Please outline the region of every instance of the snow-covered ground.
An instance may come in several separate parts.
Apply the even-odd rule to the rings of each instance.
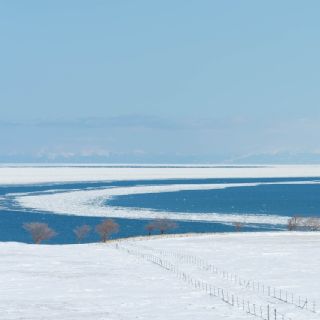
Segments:
[[[168,179],[201,178],[207,179],[210,178],[244,178],[267,177],[311,177],[320,176],[320,165],[278,165],[246,167],[247,166],[237,167],[232,167],[228,166],[222,167],[197,167],[193,166],[167,167],[88,167],[76,167],[71,165],[67,167],[51,166],[46,167],[42,166],[37,167],[27,166],[0,166],[0,184],[23,184],[32,183],[65,182],[94,181],[142,180],[143,179]]]
[[[269,319],[274,319],[274,307],[277,311],[277,319],[291,319],[295,320],[320,319],[320,278],[319,274],[320,256],[320,233],[288,233],[220,234],[196,235],[177,237],[173,236],[122,240],[111,242],[107,244],[94,244],[55,246],[41,246],[12,243],[0,243],[0,319],[8,320],[17,319],[91,319],[161,319],[176,320],[199,319],[204,320],[219,319],[250,319],[259,318],[260,312],[266,312],[268,304],[271,311]],[[301,307],[307,298],[307,309]],[[219,288],[219,292],[214,297],[214,288]],[[280,301],[280,288],[283,295]]]

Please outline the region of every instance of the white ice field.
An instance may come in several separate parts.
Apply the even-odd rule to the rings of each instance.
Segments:
[[[92,181],[108,181],[131,180],[159,179],[210,178],[250,178],[273,177],[320,177],[320,165],[281,165],[259,166],[240,166],[236,167],[230,166],[219,166],[215,167],[209,166],[169,166],[160,168],[155,166],[143,167],[144,166],[134,168],[128,167],[102,166],[76,166],[72,165],[66,166],[39,166],[35,167],[31,165],[20,166],[14,165],[0,165],[0,184],[19,184],[42,183]]]
[[[161,319],[173,320],[200,319],[205,320],[268,319],[268,309],[270,319],[291,319],[295,320],[320,319],[320,278],[319,274],[320,256],[320,233],[271,233],[194,235],[179,237],[121,240],[105,244],[62,245],[31,245],[15,243],[0,243],[0,319],[6,320],[29,319],[35,320],[46,319],[80,320]]]
[[[222,320],[227,319],[306,320],[320,319],[320,233],[247,233],[195,235],[121,240],[105,244],[61,245],[30,245],[18,243],[0,243],[0,320],[51,320],[55,319],[78,320],[86,319],[99,320],[163,319],[172,320],[206,319]],[[48,167],[0,167],[0,185],[67,182],[191,178],[290,177],[320,177],[320,166],[268,166],[248,168],[201,168],[189,167],[172,168]],[[160,186],[105,189],[99,190],[81,190],[49,194],[19,196],[16,200],[26,207],[51,211],[60,214],[67,212],[72,214],[103,215],[102,202],[113,195],[140,192],[160,192],[188,188],[217,188],[217,185],[204,186],[198,185]],[[144,217],[147,212],[119,211],[114,214],[129,214],[134,218]],[[282,219],[270,216],[264,219]]]

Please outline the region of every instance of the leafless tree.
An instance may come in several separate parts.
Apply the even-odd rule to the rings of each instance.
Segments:
[[[31,223],[24,223],[23,226],[24,229],[29,232],[32,238],[34,243],[39,244],[43,241],[47,240],[55,236],[57,233],[52,229],[45,223],[33,222],[29,222]]]
[[[91,227],[88,225],[85,224],[81,226],[77,226],[77,227],[73,229],[74,234],[75,234],[79,244],[87,235],[88,235],[91,230]]]
[[[155,225],[155,229],[158,229],[162,235],[163,234],[167,231],[170,230],[177,228],[177,223],[169,219],[165,218],[163,218],[155,220],[154,225]]]
[[[287,228],[289,231],[293,231],[296,230],[303,225],[303,221],[301,217],[297,216],[293,216],[292,218],[288,219]]]
[[[156,226],[154,222],[149,222],[145,227],[146,231],[147,229],[148,235],[152,235],[151,234],[156,228]]]
[[[320,231],[320,219],[316,217],[311,217],[307,219],[306,218],[305,225],[309,230],[314,231]]]
[[[233,222],[233,225],[235,229],[235,231],[239,232],[243,226],[243,223],[241,222]]]
[[[107,219],[103,221],[98,225],[97,225],[95,229],[97,233],[98,233],[100,237],[102,242],[106,242],[110,235],[119,231],[119,225],[111,219]]]

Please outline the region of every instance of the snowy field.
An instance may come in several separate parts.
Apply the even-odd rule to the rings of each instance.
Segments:
[[[29,166],[6,166],[4,165],[0,167],[0,184],[21,184],[63,182],[98,181],[140,180],[160,179],[213,178],[234,178],[279,177],[311,177],[320,176],[320,165],[304,165],[254,166],[250,167],[246,166],[239,167],[225,166],[214,167],[206,166],[200,167],[194,166],[164,167],[100,167],[72,166],[62,167],[56,166],[52,167],[41,166],[37,167]]]
[[[0,243],[0,319],[6,320],[21,319],[88,319],[92,320],[147,319],[166,319],[170,320],[187,319],[226,319],[230,320],[266,318],[269,304],[270,319],[274,319],[274,308],[278,319],[295,319],[299,320],[320,319],[320,278],[319,274],[320,256],[320,234],[312,233],[292,233],[221,234],[158,237],[114,241],[108,244],[94,244],[55,246],[40,246],[17,243]]]

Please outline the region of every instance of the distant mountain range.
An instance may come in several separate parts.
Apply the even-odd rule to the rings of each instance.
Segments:
[[[177,163],[184,164],[198,164],[196,163],[207,164],[217,163],[224,164],[320,164],[320,153],[303,153],[280,152],[276,153],[259,153],[239,156],[213,155],[189,155],[177,154],[173,155],[165,154],[143,154],[119,153],[104,155],[88,155],[66,154],[45,154],[35,156],[31,155],[0,155],[0,163],[126,163],[147,164],[160,163],[173,164]]]
[[[320,164],[320,153],[302,153],[282,152],[277,153],[260,153],[243,156],[234,158],[230,160],[226,161],[230,163],[245,164],[251,163],[258,164]]]

